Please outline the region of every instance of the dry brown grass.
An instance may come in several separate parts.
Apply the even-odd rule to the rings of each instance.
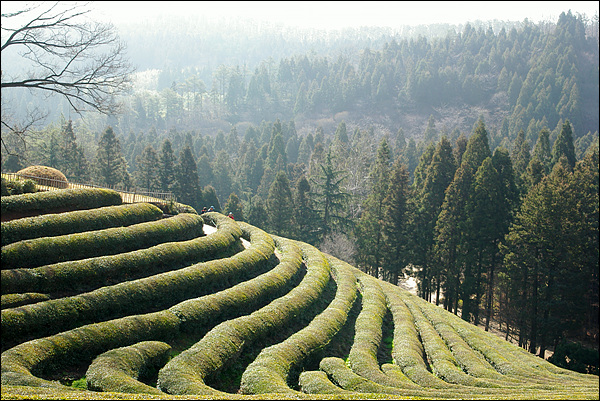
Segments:
[[[48,185],[47,181],[50,180],[55,184],[54,186],[58,188],[67,188],[69,184],[67,179],[65,175],[60,171],[54,168],[45,166],[38,165],[34,165],[25,168],[17,172],[16,174],[25,178],[29,178],[35,181],[39,184]]]

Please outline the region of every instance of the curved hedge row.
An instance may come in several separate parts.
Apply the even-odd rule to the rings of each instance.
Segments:
[[[94,391],[110,391],[124,393],[131,393],[164,394],[163,392],[138,380],[141,377],[147,376],[149,371],[154,371],[161,367],[168,361],[171,348],[169,344],[158,341],[144,341],[133,345],[110,350],[96,357],[87,370],[86,374],[87,388]]]
[[[392,355],[394,363],[400,367],[402,371],[410,380],[423,387],[439,389],[447,389],[454,386],[444,381],[432,374],[425,363],[426,354],[415,326],[413,316],[403,301],[403,297],[399,295],[400,290],[406,297],[409,293],[397,288],[393,292],[389,287],[382,282],[382,288],[384,291],[389,308],[392,313],[394,325],[394,333]]]
[[[383,319],[388,309],[385,296],[376,279],[363,273],[358,278],[363,292],[363,307],[356,321],[354,341],[347,359],[348,366],[357,374],[379,384],[386,386],[408,388],[421,388],[406,377],[400,380],[397,374],[395,380],[381,371],[377,358],[377,353],[382,337],[382,329]]]
[[[168,309],[179,317],[182,322],[182,331],[192,332],[199,328],[204,328],[209,321],[214,321],[224,314],[232,315],[234,311],[251,313],[256,307],[288,287],[291,281],[299,272],[302,266],[302,256],[298,247],[292,243],[275,240],[263,231],[240,221],[239,225],[243,232],[248,234],[252,245],[260,240],[265,242],[268,246],[266,253],[276,244],[283,254],[279,263],[272,269],[250,280],[242,282],[225,290],[198,298],[184,301]]]
[[[523,381],[506,377],[494,369],[492,365],[487,362],[483,356],[472,349],[444,319],[440,319],[437,313],[433,310],[423,307],[426,305],[417,305],[423,314],[431,323],[453,354],[461,369],[470,375],[480,378],[492,379],[504,384],[510,384],[510,383],[522,385]]]
[[[306,261],[307,272],[300,284],[288,293],[249,315],[226,321],[218,325],[210,331],[197,343],[173,359],[159,371],[158,385],[160,389],[170,394],[219,394],[220,392],[206,385],[204,381],[207,375],[222,367],[226,361],[241,351],[243,346],[249,344],[272,331],[280,329],[291,321],[297,315],[314,303],[321,294],[329,280],[330,270],[328,263],[321,254],[313,251],[309,252],[304,248],[302,252]],[[283,248],[285,257],[291,259],[289,263],[298,258],[295,242],[276,237],[283,247],[288,241],[292,243],[287,250]],[[288,249],[292,252],[287,255]]]
[[[169,241],[184,241],[203,236],[203,220],[200,215],[190,214],[180,214],[170,218],[136,224],[126,227],[118,227],[51,237],[36,238],[12,243],[1,248],[1,257],[2,269],[31,268],[43,265],[113,254],[117,254],[139,249],[144,249]]]
[[[1,246],[28,239],[55,236],[105,229],[115,227],[121,227],[161,219],[162,211],[157,207],[148,203],[136,203],[102,207],[86,210],[82,210],[49,215],[42,215],[3,222],[1,226]]]
[[[198,237],[189,241],[163,243],[149,248],[118,254],[52,264],[30,269],[22,269],[2,270],[0,284],[3,294],[28,291],[48,292],[61,291],[88,291],[117,282],[139,278],[181,268],[188,265],[233,254],[243,248],[240,242],[242,231],[236,222],[226,216],[216,217],[202,215],[203,221],[217,226],[217,231],[209,236]]]
[[[400,395],[406,395],[409,390],[386,386],[376,383],[353,372],[345,363],[343,359],[335,357],[328,357],[322,359],[320,363],[319,368],[324,371],[333,383],[342,388],[349,391],[363,393],[378,393]]]
[[[438,377],[447,382],[465,386],[484,387],[499,387],[499,385],[493,381],[472,376],[463,371],[460,364],[457,360],[455,354],[450,351],[443,340],[430,322],[426,318],[416,304],[418,302],[412,302],[413,297],[405,297],[405,304],[410,310],[414,319],[414,323],[418,330],[433,371]]]
[[[121,195],[114,190],[95,188],[89,189],[64,189],[1,197],[0,203],[2,214],[9,213],[25,213],[36,212],[40,214],[47,214],[60,209],[60,211],[90,209],[107,206],[121,205],[122,201]]]
[[[274,393],[291,393],[296,391],[291,389],[287,383],[289,373],[292,367],[300,365],[305,358],[317,350],[326,346],[345,323],[357,295],[357,281],[348,264],[329,255],[325,255],[326,261],[332,268],[332,273],[337,285],[335,297],[328,307],[313,319],[306,327],[295,333],[282,342],[262,350],[256,358],[247,368],[242,376],[240,388],[241,392],[247,394]],[[323,254],[315,248],[307,244],[298,243],[305,255],[316,258]]]
[[[87,361],[91,362],[98,355],[115,348],[122,347],[149,340],[164,341],[171,341],[178,333],[180,321],[177,317],[168,311],[163,311],[148,314],[129,316],[108,321],[86,325],[44,338],[35,339],[18,345],[3,352],[1,356],[1,384],[40,387],[49,387],[60,388],[64,390],[74,389],[40,377],[49,372],[63,369],[67,366],[81,363]]]
[[[238,280],[241,275],[251,273],[269,261],[272,254],[264,250],[265,243],[261,242],[229,258],[208,261],[177,270],[158,274],[153,276],[101,288],[84,294],[42,302],[17,308],[2,310],[2,337],[10,342],[20,340],[28,334],[41,335],[53,334],[52,330],[69,329],[79,325],[101,320],[112,319],[132,313],[146,313],[150,311],[168,307],[185,300],[203,295],[218,287],[225,287]]]
[[[47,294],[35,293],[30,292],[28,293],[24,293],[6,294],[1,296],[1,309],[13,308],[16,307],[32,303],[49,300],[50,298]]]

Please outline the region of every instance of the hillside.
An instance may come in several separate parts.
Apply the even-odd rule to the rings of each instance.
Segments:
[[[148,203],[125,204],[116,191],[100,189],[67,189],[2,197],[2,213],[40,214],[2,222],[1,286],[2,290],[2,399],[409,399],[598,399],[599,378],[559,368],[390,283],[381,281],[310,245],[271,234],[218,213],[165,215],[158,207]]]

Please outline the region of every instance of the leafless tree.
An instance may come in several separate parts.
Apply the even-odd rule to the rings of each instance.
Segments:
[[[119,113],[118,96],[129,88],[130,73],[134,71],[124,57],[124,47],[111,24],[100,23],[89,20],[87,14],[91,11],[86,4],[66,4],[56,2],[51,4],[41,3],[11,12],[1,14],[2,43],[1,48],[3,61],[6,51],[16,50],[28,67],[21,70],[2,68],[1,88],[4,96],[4,90],[11,88],[24,88],[43,95],[56,94],[66,99],[75,112],[96,111],[105,114]],[[5,138],[5,134],[19,137],[24,141],[28,130],[33,124],[41,119],[43,112],[30,117],[28,122],[14,122],[3,104],[2,121],[2,150],[9,154],[12,150]]]

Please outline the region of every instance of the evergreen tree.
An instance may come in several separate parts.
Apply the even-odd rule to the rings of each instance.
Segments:
[[[402,154],[402,162],[406,164],[408,168],[409,173],[411,182],[412,183],[414,179],[414,174],[419,158],[417,152],[416,144],[413,138],[410,138],[407,145]]]
[[[230,193],[234,190],[233,185],[233,180],[230,173],[232,169],[229,154],[226,150],[219,150],[215,160],[212,164],[213,169],[214,179],[211,185],[213,185],[217,193],[218,199],[227,199]]]
[[[89,166],[83,150],[81,146],[77,144],[77,140],[72,126],[72,122],[70,119],[65,125],[62,131],[62,138],[59,149],[59,169],[69,178],[74,181],[84,181],[89,179]]]
[[[552,156],[549,138],[550,132],[546,127],[540,131],[536,144],[535,144],[532,157],[536,157],[540,162],[544,168],[544,171],[546,175],[550,173],[551,159]]]
[[[411,224],[411,246],[414,257],[412,262],[420,268],[420,294],[424,299],[429,299],[434,289],[431,284],[435,279],[436,303],[439,302],[441,279],[441,270],[436,268],[437,263],[431,263],[434,261],[433,248],[435,235],[434,231],[436,222],[439,215],[446,191],[452,180],[456,169],[453,150],[447,138],[444,135],[435,147],[429,163],[424,169],[421,186],[413,185],[415,196]],[[425,153],[422,159],[427,157]]]
[[[126,162],[121,150],[120,142],[114,133],[113,129],[109,126],[104,132],[101,137],[98,144],[95,161],[95,176],[100,184],[112,188],[118,186],[116,185],[127,187],[129,183],[129,177]]]
[[[215,180],[214,177],[213,168],[212,164],[208,155],[204,153],[202,153],[199,158],[197,162],[198,174],[198,179],[201,187],[204,186],[213,184]]]
[[[335,168],[331,152],[328,152],[323,163],[319,164],[319,174],[312,179],[314,188],[312,195],[315,205],[315,209],[319,216],[318,232],[320,241],[332,232],[336,230],[344,231],[351,225],[344,212],[350,195],[343,188],[343,183],[346,178],[346,172]]]
[[[530,151],[530,146],[529,142],[525,138],[525,134],[523,130],[520,130],[515,140],[512,151],[511,156],[513,163],[516,179],[517,177],[517,183],[521,188],[523,185],[522,178],[526,172],[527,167],[529,164],[531,158]]]
[[[363,207],[363,212],[358,225],[356,226],[357,232],[356,236],[357,240],[358,251],[360,256],[359,262],[367,273],[378,277],[380,268],[382,267],[383,255],[383,228],[382,224],[384,207],[383,202],[387,194],[391,159],[390,149],[385,137],[380,143],[377,153],[377,155],[370,172],[370,193],[367,198]]]
[[[289,237],[292,233],[292,228],[294,223],[293,218],[294,207],[291,190],[287,176],[284,171],[279,171],[276,176],[269,190],[269,194],[266,201],[267,207],[267,215],[269,227],[271,232],[277,235]]]
[[[384,266],[386,279],[397,286],[399,277],[403,275],[405,267],[408,265],[408,233],[407,229],[408,211],[408,199],[410,195],[409,176],[407,167],[397,158],[391,172],[388,191],[383,203],[384,206],[382,227],[383,235]]]
[[[296,232],[294,237],[299,240],[314,245],[317,243],[316,229],[317,223],[316,215],[310,195],[311,188],[308,180],[303,174],[297,181],[294,196],[294,216]]]
[[[268,220],[267,211],[263,200],[259,195],[255,195],[251,200],[246,213],[245,212],[246,221],[250,224],[264,230],[268,229]]]
[[[458,313],[458,306],[461,295],[461,280],[464,273],[464,262],[463,239],[466,228],[466,213],[465,208],[472,182],[472,175],[464,162],[457,170],[453,179],[446,192],[443,204],[435,227],[435,249],[436,259],[445,278],[443,285],[445,309]]]
[[[165,139],[161,146],[158,163],[159,165],[159,175],[160,187],[163,192],[167,192],[172,191],[176,184],[176,160],[170,140]]]
[[[137,169],[135,175],[136,187],[149,191],[156,191],[160,189],[158,155],[151,145],[147,145],[144,149],[141,155],[136,157]]]
[[[413,186],[416,188],[420,188],[422,185],[428,168],[431,162],[436,146],[434,142],[430,142],[425,149],[420,158],[417,166],[414,171],[414,175]]]
[[[180,153],[179,162],[176,169],[177,175],[176,174],[177,179],[176,192],[179,202],[190,206],[198,210],[202,209],[203,203],[202,196],[195,159],[189,146],[185,146]]]
[[[207,207],[213,206],[214,210],[221,213],[221,208],[219,200],[216,192],[213,186],[207,184],[202,191],[202,195],[201,199]]]
[[[456,140],[456,142],[454,148],[454,153],[456,165],[459,166],[462,162],[462,157],[466,149],[466,148],[468,141],[464,133],[461,133],[459,137]]]
[[[567,159],[568,165],[572,168],[574,167],[576,162],[574,144],[573,139],[573,135],[571,125],[567,119],[562,126],[562,128],[553,146],[551,154],[551,167],[558,163],[558,160],[564,155]]]
[[[224,214],[232,213],[235,220],[240,221],[244,221],[243,204],[239,198],[236,194],[232,192],[226,202],[223,208]]]

